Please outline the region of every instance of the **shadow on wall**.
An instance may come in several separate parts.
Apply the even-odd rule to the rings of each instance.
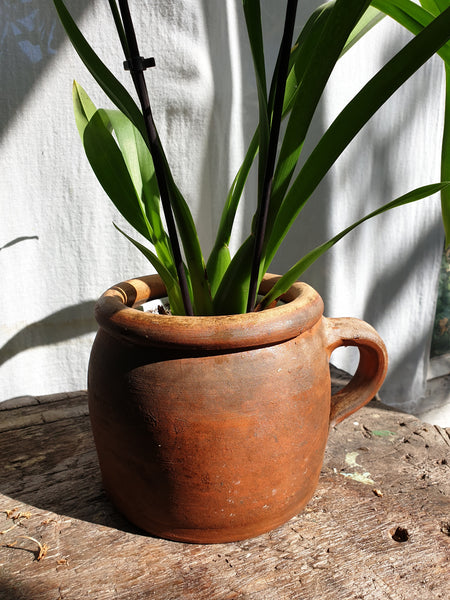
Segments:
[[[33,86],[44,72],[50,60],[56,53],[58,47],[67,39],[63,30],[59,23],[53,3],[46,0],[0,0],[0,51],[2,58],[0,62],[0,79],[2,83],[0,95],[2,110],[0,114],[0,137],[10,121],[20,112],[23,102],[30,96],[30,92]],[[71,10],[77,20],[89,4],[89,0],[79,0],[71,5]]]
[[[0,246],[0,251],[8,248],[24,241],[29,240],[36,239],[37,241],[39,237],[35,235],[31,236],[21,236],[12,240],[1,247]]]
[[[16,355],[30,348],[54,344],[92,332],[96,331],[97,325],[93,316],[95,301],[91,300],[67,307],[27,326],[18,332],[0,348],[0,366]],[[37,235],[31,236],[19,236],[0,247],[0,251],[4,250],[24,241],[38,239]]]
[[[97,330],[97,324],[93,316],[95,301],[91,300],[64,308],[48,316],[43,319],[30,324],[21,330],[6,342],[0,349],[0,366],[16,355],[30,348],[54,344],[60,342],[86,334]]]

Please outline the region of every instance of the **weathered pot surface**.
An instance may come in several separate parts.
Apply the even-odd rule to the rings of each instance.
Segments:
[[[319,295],[305,283],[295,283],[283,298],[285,305],[257,313],[212,317],[181,317],[147,313],[131,308],[166,294],[159,276],[151,275],[119,284],[105,292],[96,305],[96,317],[100,326],[91,354],[88,383],[90,414],[104,485],[116,507],[131,521],[153,535],[174,540],[203,543],[226,542],[253,537],[277,527],[298,513],[310,499],[317,485],[330,425],[336,424],[369,401],[381,386],[388,366],[385,345],[372,327],[357,319],[328,319],[322,316],[323,304]],[[361,358],[357,372],[345,388],[330,398],[329,356],[336,347],[358,346]],[[278,278],[267,274],[260,289],[265,293]]]

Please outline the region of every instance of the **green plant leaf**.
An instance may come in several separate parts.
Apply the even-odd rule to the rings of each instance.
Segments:
[[[449,8],[419,33],[380,70],[347,105],[331,125],[312,152],[288,192],[278,212],[268,244],[266,264],[267,269],[284,237],[306,202],[335,161],[366,123],[393,93],[450,38],[450,9]]]
[[[83,140],[84,132],[85,128],[97,109],[83,88],[74,80],[73,85],[72,93],[74,112],[76,124],[81,140]]]
[[[154,246],[159,258],[174,275],[176,273],[169,241],[161,220],[159,206],[159,192],[157,184],[151,155],[140,133],[123,113],[117,110],[104,110],[106,117],[103,121],[109,131],[114,131],[123,157],[136,192],[136,201],[139,201],[140,210],[146,215],[150,225],[147,229],[149,238]],[[73,93],[75,117],[81,138],[84,139],[84,131],[89,121],[95,113],[97,109],[85,91],[78,83],[74,82]]]
[[[258,141],[258,132],[256,132],[251,141],[243,162],[237,174],[234,179],[226,200],[222,213],[220,222],[216,238],[216,247],[221,247],[229,244],[234,221],[239,202],[241,196],[250,170],[259,148]]]
[[[378,23],[385,17],[385,14],[378,10],[372,6],[369,6],[352,31],[345,44],[343,51],[343,53],[347,52],[352,47],[360,40]]]
[[[323,244],[317,247],[308,253],[282,276],[268,294],[262,300],[260,306],[263,309],[269,306],[283,294],[287,291],[292,284],[320,257],[346,235],[364,222],[391,209],[411,203],[432,195],[444,189],[450,189],[450,181],[419,187],[418,188],[382,206],[361,219],[357,221]]]
[[[395,20],[404,27],[415,34],[419,33],[425,27],[433,21],[434,14],[423,8],[410,0],[372,0],[373,6]],[[446,62],[450,62],[450,43],[446,42],[436,53]],[[448,0],[445,0],[446,4],[442,11],[449,6]],[[440,13],[437,11],[436,16]]]
[[[284,198],[299,158],[307,132],[321,96],[331,73],[343,50],[350,35],[370,4],[370,0],[337,0],[329,13],[323,27],[317,31],[318,39],[310,56],[292,108],[283,142],[281,147],[274,179],[268,229],[268,233]]]
[[[130,56],[130,52],[126,35],[120,14],[120,12],[116,2],[116,0],[108,0],[116,28],[122,47],[123,52],[126,57]]]
[[[288,77],[289,85],[285,93],[284,110],[286,114],[291,109],[291,114],[282,146],[275,176],[267,228],[267,238],[270,235],[278,208],[282,200],[299,157],[305,136],[316,107],[330,74],[341,54],[349,36],[369,5],[370,0],[337,0],[317,9],[308,21],[298,39],[293,52],[291,71]],[[245,249],[234,256],[215,294],[215,307],[218,294],[225,296],[219,300],[222,311],[235,312],[241,304],[240,291],[246,289],[250,278],[251,260],[248,256],[248,246],[255,239],[251,236],[245,240],[243,245]],[[261,273],[268,269],[266,264]]]
[[[176,270],[172,254],[170,241],[165,231],[161,218],[159,192],[152,159],[150,152],[140,133],[127,117],[119,110],[105,110],[114,131],[129,173],[140,200],[140,209],[146,216],[151,229],[151,241],[159,258],[176,277]]]
[[[83,141],[86,154],[94,173],[105,191],[124,218],[142,235],[151,242],[151,233],[149,229],[149,224],[146,218],[138,195],[121,152],[110,130],[110,123],[108,115],[103,109],[99,109],[94,114],[84,129]]]
[[[421,31],[423,27],[429,24],[434,16],[438,15],[450,6],[449,0],[421,0],[422,7],[409,0],[374,0],[373,4],[396,20],[405,27],[414,33]],[[450,58],[450,44],[448,41],[437,53],[445,62],[446,92],[441,160],[441,176],[444,181],[450,179],[450,84],[449,80]],[[441,193],[442,216],[446,237],[446,245],[450,244],[450,189],[444,188]]]
[[[224,275],[231,261],[231,256],[228,244],[224,243],[223,245],[215,244],[212,250],[206,266],[211,293],[213,301],[216,293]]]
[[[224,276],[214,296],[214,312],[219,315],[238,314],[246,312],[247,303],[250,281],[250,270],[248,266],[252,259],[254,244],[254,240],[253,236],[249,236],[240,247],[230,263]]]
[[[446,87],[444,118],[444,123],[443,138],[441,158],[441,178],[444,180],[450,180],[450,66],[447,62],[445,65]],[[446,246],[450,246],[450,189],[447,187],[442,190],[441,195],[441,202],[442,216],[446,238]]]
[[[318,7],[311,15],[302,29],[295,43],[291,52],[291,62],[288,76],[286,82],[285,96],[283,110],[283,115],[286,116],[291,110],[307,68],[314,56],[318,42],[321,36],[329,16],[334,7],[336,0],[332,0]],[[274,93],[272,82],[271,95],[275,94]]]
[[[436,15],[440,12],[436,3],[435,0],[420,0],[420,3],[423,7],[425,9],[432,14]]]
[[[260,4],[260,0],[243,0],[243,4],[246,24],[253,60],[257,90],[259,109],[259,124],[258,128],[259,138],[259,157],[258,180],[258,199],[260,202],[261,197],[270,134],[270,116],[268,112],[267,86],[265,66],[264,49],[262,30]]]
[[[127,91],[100,59],[86,40],[68,11],[62,0],[53,0],[60,19],[74,47],[81,59],[100,86],[112,101],[130,120],[139,131],[144,140],[148,140],[144,121],[141,111]],[[208,283],[206,279],[205,267],[194,223],[188,207],[173,180],[167,158],[163,155],[164,165],[172,206],[182,241],[183,247],[191,276],[195,304],[202,314],[208,314],[212,307],[212,302]],[[134,209],[126,212],[134,214]],[[143,231],[141,223],[139,233]],[[122,211],[126,207],[122,206]]]
[[[174,214],[182,242],[191,282],[192,288],[194,310],[196,315],[203,315],[205,316],[213,314],[213,306],[210,288],[207,276],[206,269],[195,224],[190,210],[183,196],[175,184],[170,174],[169,178],[170,186],[171,202]]]
[[[71,42],[77,53],[91,74],[103,90],[111,100],[132,122],[137,127],[144,139],[147,139],[145,127],[141,111],[128,92],[101,60],[89,44],[77,26],[62,0],[53,0],[57,12],[63,26]]]
[[[232,185],[225,204],[215,243],[207,264],[207,270],[213,296],[213,298],[231,260],[228,246],[236,213],[246,180],[259,148],[258,144],[259,130],[257,130],[251,141],[242,165]],[[296,98],[300,83],[307,67],[313,59],[315,49],[328,17],[335,4],[335,0],[331,0],[316,9],[309,18],[297,39],[291,53],[290,71],[287,78],[283,112],[284,116],[288,115]],[[342,55],[381,19],[384,15],[377,10],[369,7],[355,27],[343,48]],[[274,96],[274,75],[271,86],[271,96]],[[270,107],[273,103],[273,98],[269,103]]]
[[[127,234],[115,224],[114,225],[117,230],[133,244],[149,261],[159,274],[165,285],[172,313],[176,315],[185,315],[184,308],[179,285],[178,279],[171,274],[166,268],[166,267],[152,251],[139,242],[137,241]]]

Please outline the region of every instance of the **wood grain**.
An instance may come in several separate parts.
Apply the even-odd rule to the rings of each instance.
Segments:
[[[219,545],[191,545],[155,539],[143,534],[118,515],[103,493],[87,413],[85,392],[29,402],[0,410],[1,495],[0,500],[0,564],[0,600],[137,600],[154,598],[160,600],[232,600],[325,599],[403,600],[447,598],[450,578],[450,431],[426,424],[374,402],[331,431],[322,474],[316,493],[304,512],[271,533],[243,542]],[[45,557],[37,561],[38,544],[29,537],[49,547]]]

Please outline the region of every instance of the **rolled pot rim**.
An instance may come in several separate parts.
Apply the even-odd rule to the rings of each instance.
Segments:
[[[134,308],[149,301],[162,298],[167,295],[165,287],[159,275],[148,275],[119,283],[106,290],[95,305],[95,316],[99,326],[113,336],[135,344],[176,348],[202,348],[210,350],[232,350],[270,345],[291,339],[310,329],[323,315],[323,302],[319,294],[310,286],[303,282],[296,282],[280,299],[285,303],[266,310],[243,314],[208,316],[190,316],[164,315],[141,311]],[[268,293],[280,276],[267,273],[264,277],[260,287],[260,293]]]

